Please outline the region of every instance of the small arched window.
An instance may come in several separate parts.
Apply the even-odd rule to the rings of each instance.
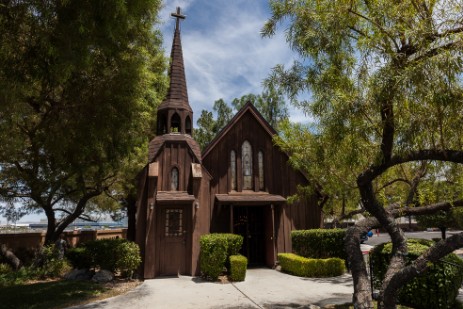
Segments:
[[[191,120],[189,116],[186,117],[185,126],[185,133],[191,135],[192,131],[192,129]]]
[[[236,155],[234,150],[231,150],[230,155],[230,164],[231,182],[231,190],[236,190]]]
[[[258,162],[259,180],[259,188],[260,190],[264,190],[265,187],[263,186],[265,185],[264,180],[264,168],[263,157],[263,153],[264,152],[260,151],[258,153]]]
[[[171,171],[171,177],[170,181],[171,185],[171,191],[178,191],[179,187],[179,172],[177,168],[175,166]]]
[[[250,143],[246,140],[242,145],[242,152],[241,156],[242,160],[242,164],[243,184],[243,189],[252,189],[252,149]]]
[[[181,132],[181,121],[180,116],[176,113],[172,116],[171,121],[171,127],[170,132],[177,133],[177,132]]]
[[[167,133],[167,125],[166,116],[164,115],[160,115],[158,118],[158,135],[165,134]]]

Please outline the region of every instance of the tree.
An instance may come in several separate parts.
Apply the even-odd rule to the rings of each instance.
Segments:
[[[455,225],[454,217],[451,211],[439,211],[433,214],[418,216],[417,219],[418,224],[424,227],[438,227],[441,231],[442,239],[446,239],[446,230],[450,227]]]
[[[216,128],[216,121],[213,117],[213,113],[205,110],[202,110],[201,115],[197,121],[198,129],[194,130],[194,135],[195,139],[198,143],[203,150],[212,140],[217,133]]]
[[[401,216],[429,214],[462,206],[461,180],[463,157],[462,137],[463,124],[461,120],[463,91],[461,86],[463,21],[461,17],[462,5],[459,1],[342,1],[270,0],[272,15],[263,28],[263,36],[272,36],[281,21],[288,21],[287,42],[303,59],[287,68],[281,65],[275,67],[267,82],[283,88],[292,100],[305,91],[310,97],[299,104],[316,119],[310,144],[301,150],[293,147],[292,152],[295,161],[306,161],[307,173],[317,180],[330,197],[350,188],[354,198],[370,215],[348,230],[346,244],[354,281],[354,303],[357,308],[373,308],[366,267],[360,249],[359,236],[370,229],[382,226],[390,234],[393,245],[393,255],[381,287],[379,298],[379,308],[395,308],[396,296],[403,283],[426,271],[432,263],[463,245],[463,234],[455,235],[435,244],[410,265],[405,265],[407,246],[403,232],[394,219]],[[447,194],[434,202],[428,203],[419,196],[433,193],[432,183],[444,183]]]
[[[231,105],[235,110],[235,112],[240,110],[247,102],[252,103],[273,128],[277,129],[279,123],[283,120],[288,118],[288,112],[283,95],[282,90],[276,90],[271,84],[261,95],[248,94],[244,95],[240,98],[236,98],[232,100]],[[217,116],[215,120],[213,113],[203,110],[200,117],[197,122],[198,128],[195,132],[195,138],[203,150],[221,129],[226,126],[233,116],[233,110],[222,98],[214,102],[213,110]]]
[[[166,89],[165,61],[161,48],[161,38],[158,30],[152,29],[157,22],[157,14],[160,8],[160,0],[140,1],[49,1],[27,0],[23,1],[3,1],[0,8],[0,196],[3,201],[22,202],[25,208],[44,211],[48,221],[46,243],[54,242],[65,228],[78,217],[89,218],[88,214],[97,204],[91,200],[105,192],[112,192],[112,186],[121,178],[122,167],[138,157],[137,147],[143,144],[154,121],[155,109]]]

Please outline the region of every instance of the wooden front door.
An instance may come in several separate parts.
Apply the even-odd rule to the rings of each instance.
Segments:
[[[240,253],[248,258],[248,263],[250,266],[266,264],[266,246],[265,237],[266,233],[265,228],[264,214],[265,208],[262,206],[251,206],[247,207],[234,207],[233,212],[233,233],[238,234],[243,236],[243,245]]]
[[[160,235],[159,262],[160,275],[172,275],[185,274],[188,270],[187,263],[190,259],[187,257],[189,238],[190,240],[190,230],[189,226],[191,205],[177,205],[175,206],[164,206],[161,212],[159,229],[158,231]]]

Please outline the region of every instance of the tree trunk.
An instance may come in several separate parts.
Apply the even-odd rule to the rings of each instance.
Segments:
[[[444,241],[446,238],[446,229],[448,228],[444,227],[440,227],[439,229],[441,230],[441,236]]]
[[[127,239],[133,241],[135,241],[136,221],[136,196],[132,195],[129,195],[126,200],[127,204],[127,212],[128,222]]]
[[[354,282],[354,287],[353,302],[356,309],[369,309],[374,308],[373,305],[370,282],[366,267],[360,247],[360,235],[368,229],[354,226],[347,230],[346,239],[346,250],[349,259],[352,275]]]
[[[55,235],[56,223],[55,213],[54,212],[51,206],[46,208],[44,207],[41,208],[45,209],[45,213],[47,218],[47,228],[45,238],[45,245],[53,244],[58,239],[58,235]]]

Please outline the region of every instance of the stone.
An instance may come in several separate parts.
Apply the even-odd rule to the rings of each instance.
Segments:
[[[65,279],[68,280],[90,280],[93,276],[93,272],[92,272],[88,269],[73,269],[73,270],[65,275],[64,276]]]
[[[114,275],[111,271],[105,270],[100,270],[93,276],[92,281],[102,283],[104,283],[112,281],[114,279]]]

